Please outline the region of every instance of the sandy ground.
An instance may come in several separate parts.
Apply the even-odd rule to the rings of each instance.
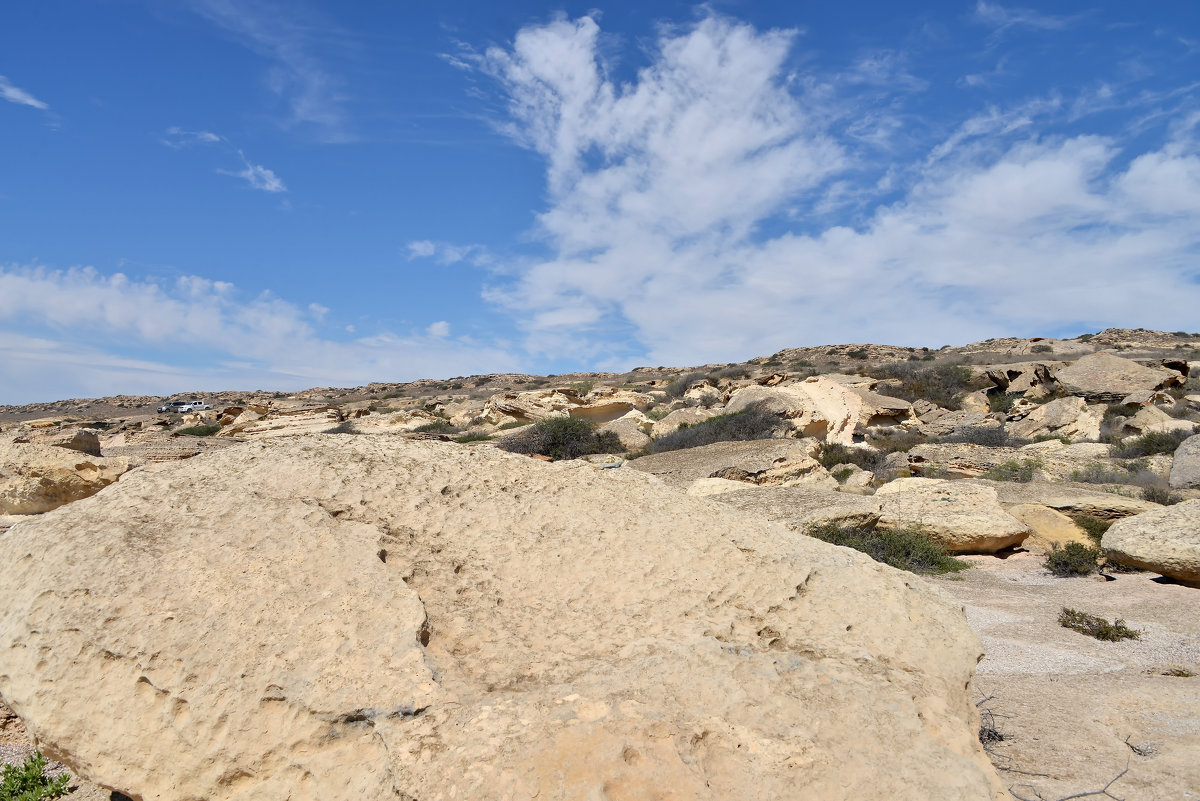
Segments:
[[[1180,801],[1200,798],[1200,591],[1170,583],[1151,573],[1119,573],[1109,578],[1054,578],[1042,568],[1042,554],[1019,552],[1008,558],[966,557],[977,566],[954,577],[938,577],[931,581],[963,603],[970,623],[985,644],[986,652],[973,685],[1004,739],[992,746],[993,760],[1017,796],[1030,799],[1052,799],[1100,789],[1127,767],[1129,771],[1110,787],[1111,794],[1129,801]],[[1058,625],[1057,618],[1063,606],[1113,619],[1120,618],[1143,635],[1138,639],[1113,643],[1099,641]],[[1173,670],[1195,673],[1192,677],[1166,675]]]
[[[1049,800],[1100,789],[1127,767],[1128,771],[1109,788],[1113,796],[1130,801],[1200,801],[1200,591],[1170,583],[1150,573],[1126,573],[1104,578],[1056,579],[1044,571],[1041,554],[1020,552],[1006,558],[967,557],[976,567],[954,576],[932,578],[931,582],[963,603],[968,619],[988,649],[973,683],[982,705],[1005,739],[992,745],[993,762],[1019,798]],[[1114,643],[1100,642],[1057,625],[1057,616],[1064,606],[1123,620],[1143,633],[1140,639]],[[0,763],[21,761],[31,750],[23,725],[0,705]],[[71,801],[110,801],[109,792],[77,780]],[[1165,675],[1171,670],[1194,672],[1192,677]]]

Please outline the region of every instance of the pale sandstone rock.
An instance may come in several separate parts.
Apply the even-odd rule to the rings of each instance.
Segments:
[[[305,407],[272,412],[258,420],[230,426],[217,433],[219,437],[262,438],[321,433],[338,424],[343,419],[337,407],[327,405],[315,407]]]
[[[650,444],[651,439],[647,431],[653,423],[641,412],[636,409],[632,409],[619,418],[600,426],[600,431],[610,431],[616,434],[625,449],[631,451],[640,450]]]
[[[798,440],[779,438],[750,441],[721,442],[690,448],[651,454],[629,461],[629,467],[656,476],[669,484],[683,488],[700,478],[716,477],[745,480],[748,475],[765,475],[776,468],[800,464],[802,472],[813,472],[810,463],[819,443],[814,439]]]
[[[1102,443],[1076,443],[1065,445],[1056,439],[1019,448],[992,447],[963,443],[921,444],[910,449],[907,459],[910,471],[920,474],[932,472],[955,478],[978,478],[989,471],[1014,462],[1021,466],[1032,461],[1036,477],[1060,481],[1069,481],[1074,472],[1088,469],[1094,463],[1120,472],[1120,461],[1109,458],[1108,446]],[[1169,469],[1169,462],[1158,457],[1151,457],[1144,462],[1154,472],[1166,473]]]
[[[1161,391],[1139,390],[1127,396],[1120,401],[1121,405],[1126,406],[1170,405],[1174,404],[1175,400],[1170,394]]]
[[[861,398],[862,404],[857,425],[863,427],[882,426],[892,426],[916,420],[912,404],[904,400],[883,395],[851,385],[849,388]]]
[[[76,429],[63,432],[57,436],[49,439],[44,443],[52,446],[76,451],[93,456],[101,456],[101,445],[97,430],[93,429]]]
[[[1054,400],[1034,408],[1020,419],[1008,422],[1007,431],[1012,435],[1026,440],[1044,436],[1066,437],[1073,441],[1087,440],[1094,441],[1099,439],[1103,412],[1089,408],[1084,400],[1078,397],[1068,397]]]
[[[688,486],[686,491],[689,496],[700,497],[708,497],[746,489],[746,482],[742,481],[722,478],[702,478],[694,481]]]
[[[826,378],[816,377],[791,384],[774,387],[749,386],[732,393],[726,408],[727,413],[737,412],[757,404],[787,420],[799,437],[814,437],[829,442],[851,444],[862,406],[862,399],[852,391]]]
[[[1036,388],[1049,386],[1054,383],[1053,372],[1066,364],[1062,362],[1026,362],[1017,364],[996,365],[988,367],[985,372],[994,385],[1008,394],[1025,394]]]
[[[1007,508],[1021,504],[1035,504],[1045,506],[1067,514],[1081,514],[1102,519],[1113,520],[1160,508],[1157,504],[1140,499],[1103,491],[1043,482],[1021,483],[973,479],[961,482],[965,485],[987,486],[997,492],[1001,504]]]
[[[920,424],[914,427],[918,432],[929,437],[943,437],[967,429],[990,428],[1000,428],[1002,424],[987,413],[976,411],[949,411],[938,408],[920,418]]]
[[[131,468],[129,462],[123,459],[97,457],[83,454],[68,449],[28,443],[0,442],[0,515],[27,515],[43,513],[61,506],[93,495],[114,482]]]
[[[991,553],[1020,544],[1030,533],[1029,527],[1004,511],[994,490],[942,480],[917,478],[902,478],[880,487],[873,498],[881,503],[879,525],[888,528],[918,527],[944,546],[950,553]]]
[[[1181,373],[1167,369],[1146,367],[1131,360],[1107,353],[1095,353],[1082,357],[1070,366],[1057,371],[1054,379],[1070,393],[1094,402],[1113,403],[1138,390],[1155,390],[1178,384],[1182,381]]]
[[[699,407],[687,407],[673,411],[654,423],[650,433],[653,438],[658,438],[674,432],[683,424],[693,425],[720,414],[724,410],[712,409],[707,409]]]
[[[1180,489],[1200,489],[1200,433],[1183,441],[1174,453],[1169,480],[1170,487]]]
[[[572,391],[561,389],[546,389],[521,392],[507,392],[494,394],[486,401],[483,416],[492,420],[500,416],[507,420],[537,421],[545,418],[567,416],[571,408],[581,404],[578,395]]]
[[[783,524],[794,530],[802,532],[813,526],[829,523],[849,527],[873,528],[880,519],[880,503],[872,497],[835,491],[823,488],[807,486],[789,487],[749,487],[741,482],[741,491],[732,491],[718,495],[715,499],[724,504],[753,513]]]
[[[961,411],[984,414],[988,414],[990,410],[990,403],[987,395],[981,390],[966,394],[959,402]]]
[[[1166,577],[1200,587],[1200,500],[1187,500],[1172,506],[1164,507],[1117,521],[1105,533],[1102,540],[1102,548],[1109,559],[1128,566],[1154,571]]]
[[[0,590],[0,692],[46,752],[86,778],[146,801],[191,798],[238,801],[516,798],[958,800],[1005,798],[1003,787],[981,750],[971,673],[982,651],[957,605],[919,579],[715,503],[686,496],[633,471],[544,463],[497,451],[360,436],[258,440],[183,462],[139,471],[106,492],[0,535],[0,563],[12,566]]]
[[[1191,433],[1195,428],[1197,423],[1187,420],[1174,418],[1154,406],[1145,406],[1138,410],[1136,414],[1122,423],[1120,430],[1121,436],[1141,436],[1151,433],[1170,433],[1181,431]]]
[[[1051,550],[1055,545],[1062,546],[1074,542],[1093,548],[1094,543],[1084,530],[1077,525],[1070,517],[1046,506],[1035,504],[1017,504],[1006,507],[1006,511],[1015,518],[1028,526],[1032,532],[1023,544],[1027,548],[1032,546],[1044,550]]]

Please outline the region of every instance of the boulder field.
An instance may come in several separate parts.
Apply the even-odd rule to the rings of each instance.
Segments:
[[[136,799],[569,799],[1002,799],[1005,792],[979,744],[971,675],[983,651],[958,605],[920,579],[706,499],[691,498],[638,471],[596,469],[583,462],[546,463],[489,449],[363,436],[330,435],[257,440],[175,463],[145,466],[92,497],[18,523],[0,538],[0,693],[47,754],[83,776]]]

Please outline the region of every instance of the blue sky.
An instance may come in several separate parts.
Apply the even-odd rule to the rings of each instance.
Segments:
[[[855,341],[937,346],[1005,335],[1072,335],[1109,326],[1200,329],[1200,6],[1193,2],[1043,4],[1038,8],[976,0],[924,3],[740,2],[346,4],[329,2],[48,0],[6,5],[0,26],[0,404],[106,394],[322,386],[518,370],[542,373],[740,360],[791,346]]]

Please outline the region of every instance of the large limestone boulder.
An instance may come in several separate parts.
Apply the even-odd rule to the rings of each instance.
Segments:
[[[1024,362],[1011,364],[996,365],[986,368],[985,373],[997,388],[1008,394],[1025,394],[1036,388],[1042,388],[1052,385],[1054,381],[1053,374],[1056,369],[1064,366],[1063,362]]]
[[[1033,547],[1043,550],[1049,550],[1056,546],[1064,546],[1072,542],[1091,547],[1095,546],[1090,537],[1068,516],[1047,506],[1036,504],[1016,504],[1005,508],[1008,513],[1029,527],[1031,532],[1028,538],[1022,543],[1026,548]]]
[[[114,482],[131,468],[126,459],[94,457],[71,449],[28,443],[0,442],[0,515],[28,515],[44,513],[58,507],[93,495]]]
[[[1000,502],[1011,514],[1013,505],[1039,505],[1070,515],[1084,515],[1106,520],[1115,520],[1160,508],[1157,504],[1147,501],[1114,493],[1044,482],[1021,483],[973,479],[959,483],[964,486],[980,486],[989,488],[996,492]]]
[[[1034,439],[1040,437],[1066,437],[1072,441],[1097,441],[1100,437],[1100,429],[1103,413],[1089,408],[1084,400],[1078,397],[1068,397],[1054,400],[1040,406],[1036,406],[1022,418],[1015,421],[1010,420],[1006,427],[1010,435],[1025,439]]]
[[[991,553],[1021,544],[1031,531],[1029,527],[1006,512],[1000,504],[996,492],[990,488],[964,485],[944,480],[921,478],[902,478],[879,487],[874,497],[881,503],[879,525],[888,528],[918,527],[953,553]]]
[[[548,464],[493,450],[361,436],[257,440],[183,462],[140,470],[100,495],[14,527],[0,538],[0,563],[10,566],[0,587],[0,693],[46,752],[86,778],[145,801],[190,798],[249,801],[541,798],[836,799],[1001,799],[1007,796],[981,749],[970,677],[982,650],[957,604],[915,577],[707,500],[691,498],[633,470],[597,470],[578,461]]]
[[[779,485],[787,482],[798,483],[815,480],[832,490],[837,483],[812,457],[818,443],[812,439],[799,440],[778,438],[748,441],[724,442],[648,455],[628,462],[633,469],[653,475],[674,486],[684,487],[701,478],[722,478],[768,485]]]
[[[879,502],[871,497],[840,492],[824,487],[809,486],[783,487],[747,487],[743,483],[740,488],[730,487],[716,499],[720,502],[783,524],[794,530],[802,532],[813,526],[829,524],[867,528],[872,528],[878,523],[880,515]],[[716,482],[720,479],[706,479],[695,483],[697,487],[705,486],[700,482]]]
[[[1131,360],[1108,353],[1095,353],[1082,357],[1070,366],[1060,369],[1055,375],[1055,380],[1072,395],[1080,396],[1091,402],[1114,403],[1136,391],[1160,389],[1182,383],[1183,376],[1178,372],[1162,368],[1147,367]]]
[[[1187,584],[1200,586],[1200,500],[1188,500],[1175,505],[1161,508],[1117,521],[1105,533],[1102,540],[1102,548],[1109,559],[1128,566],[1152,571]]]
[[[863,404],[862,399],[852,390],[824,377],[813,377],[799,382],[775,387],[749,386],[734,392],[726,405],[726,412],[733,413],[760,404],[764,409],[784,417],[799,437],[813,437],[828,442],[847,444],[852,442]]]
[[[44,444],[75,451],[97,457],[102,456],[100,440],[97,429],[72,429],[64,431],[57,435],[44,441]]]
[[[693,425],[720,414],[724,410],[701,408],[703,407],[688,407],[675,410],[654,423],[650,433],[653,438],[659,438],[675,431],[683,425]]]
[[[622,416],[599,427],[601,431],[608,431],[616,434],[622,446],[629,451],[637,451],[649,445],[651,441],[648,431],[653,424],[643,413],[636,409],[632,409]]]
[[[916,422],[916,416],[911,403],[901,399],[890,397],[857,387],[851,386],[851,391],[858,395],[862,402],[858,422],[860,427],[893,426],[908,422]]]
[[[1200,434],[1188,438],[1181,443],[1174,453],[1169,482],[1171,487],[1179,489],[1200,489]]]
[[[231,426],[218,432],[217,436],[247,438],[266,438],[325,432],[343,420],[339,408],[332,405],[322,405],[276,410],[271,410],[269,414],[259,419]]]
[[[1187,420],[1174,418],[1155,406],[1146,406],[1141,408],[1129,419],[1124,421],[1120,428],[1120,433],[1124,436],[1143,436],[1150,433],[1170,433],[1181,432],[1190,433],[1197,427],[1194,422]]]
[[[579,395],[570,390],[560,389],[546,389],[521,392],[504,392],[493,395],[486,401],[482,415],[489,422],[499,424],[515,420],[533,422],[547,418],[567,416],[571,408],[580,405]]]

